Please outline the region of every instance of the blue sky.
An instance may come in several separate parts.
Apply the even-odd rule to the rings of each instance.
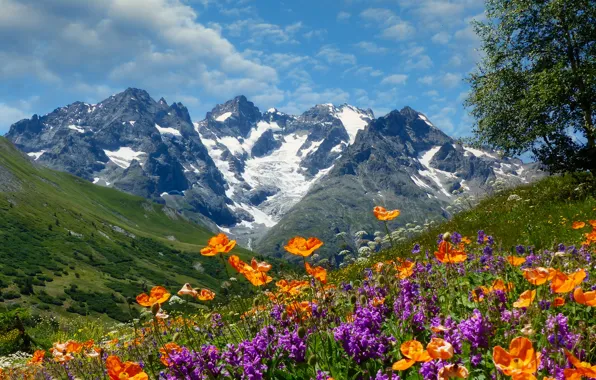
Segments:
[[[408,105],[428,115],[435,124],[453,136],[469,135],[472,122],[461,105],[468,89],[464,79],[477,63],[479,42],[470,25],[471,19],[481,19],[485,8],[481,0],[116,0],[0,0],[0,113],[0,133],[4,134],[12,123],[35,113],[42,114],[78,100],[95,103],[128,87],[145,88],[156,100],[163,96],[168,102],[181,101],[189,108],[193,120],[198,121],[216,104],[243,93],[262,110],[274,107],[289,113],[300,113],[318,103],[347,103],[374,110],[376,117]]]

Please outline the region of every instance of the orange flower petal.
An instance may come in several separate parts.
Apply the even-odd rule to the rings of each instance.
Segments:
[[[414,360],[408,359],[403,359],[398,361],[393,364],[392,369],[395,371],[402,371],[407,369],[411,367],[415,362]]]
[[[529,307],[532,303],[536,296],[536,290],[527,290],[522,293],[517,301],[513,303],[513,307],[520,308],[525,308]]]

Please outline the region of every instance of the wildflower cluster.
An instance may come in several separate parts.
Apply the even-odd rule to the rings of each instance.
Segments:
[[[224,260],[235,244],[225,236],[217,236],[205,250],[206,255],[217,256],[255,287],[254,300],[236,298],[229,304],[214,308],[209,305],[218,297],[210,289],[196,289],[189,283],[177,292],[179,297],[200,301],[203,308],[186,311],[168,310],[172,295],[165,287],[157,286],[137,297],[138,304],[147,310],[147,318],[122,331],[120,339],[106,339],[98,342],[66,340],[34,353],[24,366],[5,368],[2,376],[13,378],[97,378],[124,379],[378,379],[515,379],[571,379],[596,378],[596,333],[592,308],[596,305],[596,287],[592,258],[595,230],[589,233],[580,248],[557,245],[551,249],[519,246],[508,250],[499,245],[499,241],[483,231],[472,237],[453,232],[440,235],[436,247],[415,246],[410,252],[396,252],[394,259],[375,263],[351,282],[335,283],[325,269],[310,262],[315,251],[324,244],[316,238],[295,237],[284,247],[288,252],[302,258],[305,271],[303,277],[274,279],[269,273],[271,265],[253,259],[249,264],[233,254]],[[373,212],[384,223],[400,213],[377,208]],[[569,227],[578,229],[596,225],[596,221],[578,222]]]

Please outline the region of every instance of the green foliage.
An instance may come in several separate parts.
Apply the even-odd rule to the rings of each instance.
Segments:
[[[100,187],[68,174],[32,165],[30,161],[4,138],[0,138],[0,306],[30,305],[38,309],[62,313],[66,311],[79,314],[96,316],[100,313],[121,321],[130,319],[130,310],[121,301],[143,292],[143,286],[165,285],[175,290],[187,282],[220,293],[220,285],[226,278],[225,270],[218,260],[201,256],[200,251],[212,235],[210,231],[181,217],[172,218],[170,212],[164,212],[164,206],[112,189]],[[250,252],[239,247],[233,251],[245,260],[250,260]],[[193,268],[198,262],[205,270],[201,272]],[[176,236],[176,241],[169,241],[167,236]],[[218,294],[218,299],[225,300],[225,294]],[[72,285],[79,286],[71,292]]]
[[[477,71],[470,76],[471,92],[466,102],[477,121],[475,131],[479,141],[502,150],[508,155],[530,151],[553,172],[596,168],[596,130],[594,125],[596,118],[596,45],[593,40],[596,33],[596,3],[592,0],[486,0],[486,21],[475,23],[476,31],[482,41],[482,49],[485,55]],[[583,136],[585,142],[574,139],[575,133]]]
[[[348,280],[357,276],[365,267],[369,267],[375,262],[394,257],[410,256],[414,242],[421,245],[421,255],[425,255],[425,249],[432,255],[437,246],[437,236],[442,233],[456,231],[475,240],[478,230],[484,230],[488,233],[499,237],[500,249],[512,250],[515,245],[522,244],[528,246],[555,248],[561,242],[580,244],[584,239],[584,231],[570,229],[571,221],[594,219],[594,211],[596,207],[596,178],[591,174],[568,174],[564,176],[548,177],[534,184],[523,186],[496,194],[484,200],[472,209],[455,215],[451,220],[428,230],[411,240],[395,244],[394,248],[383,251],[370,260],[359,264],[352,265],[338,273],[338,278]],[[518,195],[522,200],[509,200],[512,194]]]

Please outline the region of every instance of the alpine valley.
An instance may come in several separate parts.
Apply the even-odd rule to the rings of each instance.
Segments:
[[[446,207],[464,194],[480,196],[490,190],[496,180],[511,185],[526,183],[543,175],[534,164],[524,164],[521,160],[502,157],[496,152],[469,147],[445,134],[423,114],[407,107],[376,119],[372,112],[349,105],[318,104],[300,115],[289,115],[272,108],[263,112],[242,95],[212,109],[202,121],[193,122],[186,107],[180,103],[168,104],[165,99],[155,100],[144,90],[130,88],[95,105],[78,102],[59,108],[48,114],[19,121],[12,125],[6,137],[38,164],[76,175],[101,186],[111,187],[161,203],[214,231],[221,230],[232,235],[248,248],[268,255],[283,256],[283,244],[295,234],[320,237],[326,244],[319,252],[322,258],[333,256],[347,244],[339,232],[354,233],[363,229],[371,234],[379,227],[370,210],[376,205],[400,209],[403,213],[390,227],[395,228],[409,223],[450,217]]]

